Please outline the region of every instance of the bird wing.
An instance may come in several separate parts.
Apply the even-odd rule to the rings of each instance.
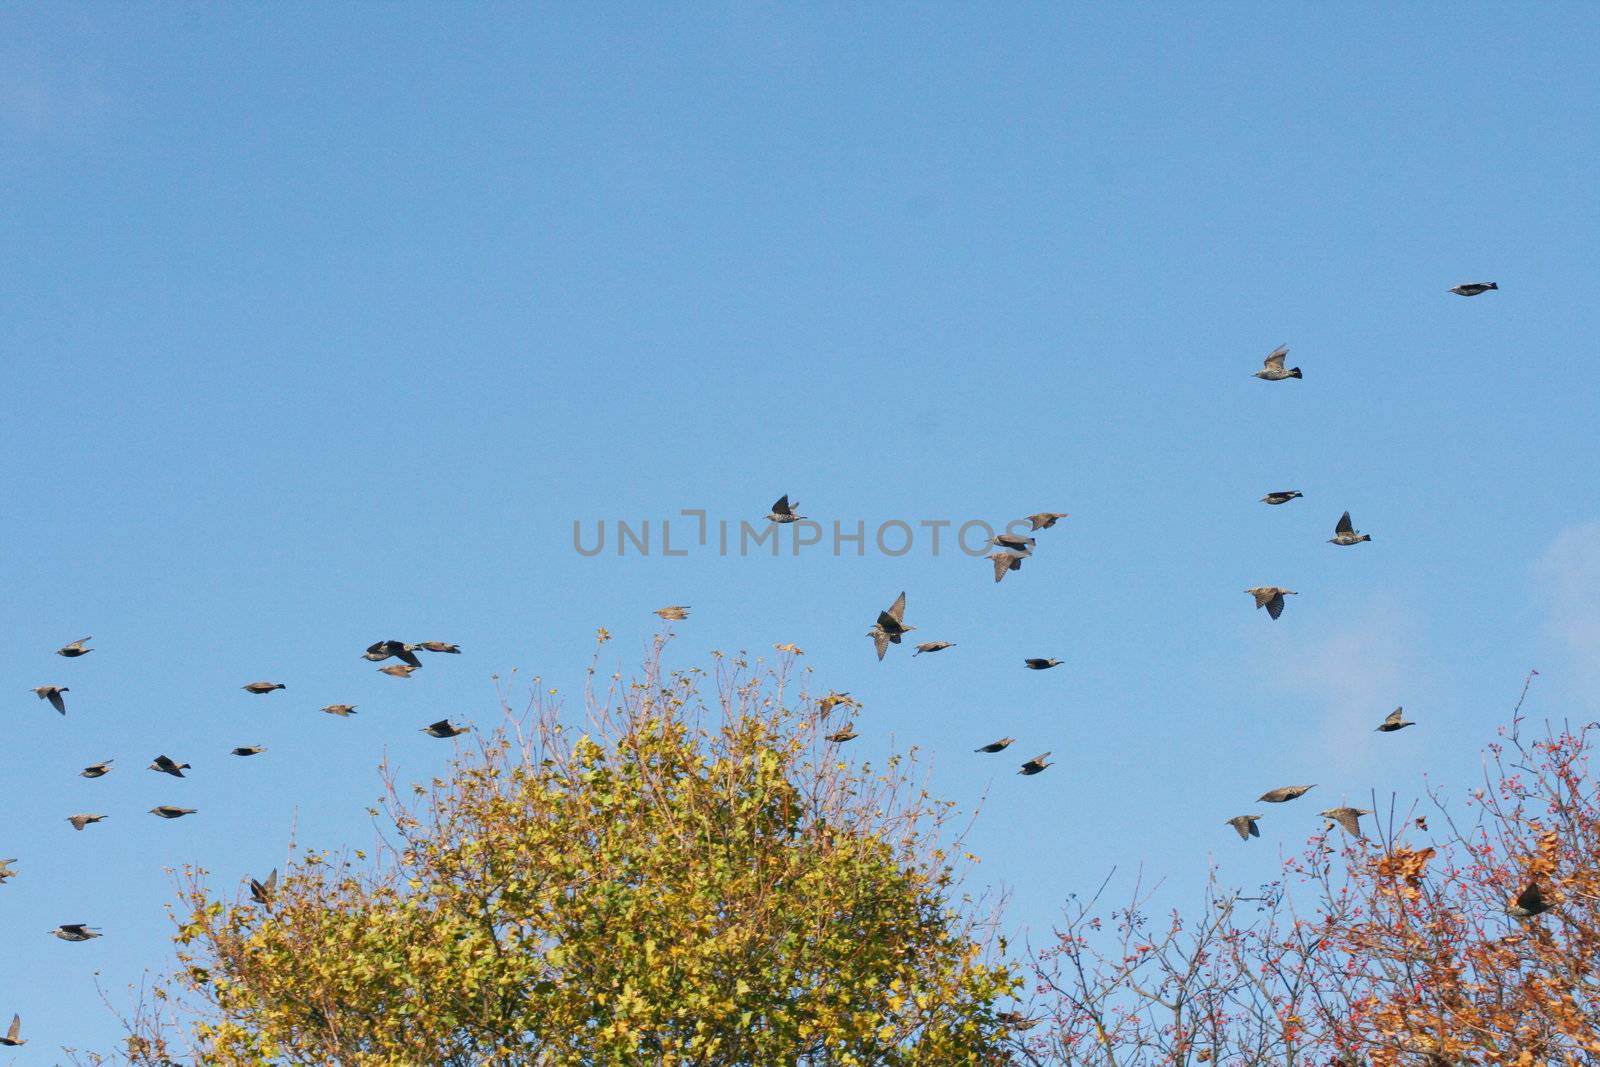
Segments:
[[[1353,526],[1350,514],[1347,510],[1338,521],[1335,532],[1336,534],[1344,534],[1353,533]]]
[[[8,1031],[7,1036],[8,1040],[16,1042],[20,1035],[20,1015],[15,1013]]]
[[[420,660],[413,651],[403,647],[394,653],[399,658],[407,665],[416,668],[420,668],[421,664]]]
[[[1353,836],[1362,837],[1358,821],[1359,817],[1355,812],[1348,809],[1338,809],[1331,817],[1344,829]]]
[[[1265,605],[1270,617],[1275,620],[1279,618],[1284,608],[1285,601],[1282,593],[1274,593],[1270,598]]]
[[[792,508],[787,494],[783,494],[772,506],[771,511],[775,514],[785,515],[792,514]]]
[[[1012,557],[1005,553],[996,553],[990,556],[994,563],[994,576],[997,583],[1001,581],[1009,570],[1013,569],[1011,559],[1017,559],[1020,564],[1020,558]]]
[[[1517,897],[1515,903],[1518,908],[1525,910],[1541,909],[1544,902],[1541,889],[1536,882],[1531,882]]]
[[[905,609],[906,595],[903,591],[891,606],[886,613],[897,623],[902,623]]]
[[[1397,707],[1394,711],[1389,714],[1384,721],[1387,724],[1399,724],[1402,720],[1403,707]]]
[[[880,661],[884,658],[890,639],[890,635],[879,628],[875,628],[870,634],[873,638],[878,658]]]
[[[62,715],[66,715],[66,708],[60,690],[52,690],[47,693],[43,694],[51,705],[54,708]]]
[[[1288,345],[1281,345],[1265,358],[1264,363],[1264,369],[1283,369],[1286,357],[1289,350]]]

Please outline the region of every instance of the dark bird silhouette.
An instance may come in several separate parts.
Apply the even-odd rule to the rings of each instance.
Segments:
[[[87,766],[80,772],[80,776],[91,779],[98,778],[110,772],[114,760],[110,759]]]
[[[26,1040],[20,1037],[21,1026],[20,1015],[15,1013],[7,1033],[0,1040],[0,1046],[7,1047],[19,1047],[26,1044]]]
[[[796,513],[797,502],[791,503],[786,493],[776,501],[767,517],[771,521],[775,523],[791,523],[806,517]]]
[[[1047,762],[1047,758],[1051,753],[1046,751],[1023,763],[1018,773],[1024,775],[1033,775],[1041,772],[1052,764]]]
[[[261,746],[240,746],[232,749],[231,754],[235,756],[252,756],[266,751],[265,747]]]
[[[434,653],[460,654],[461,650],[458,645],[446,642],[432,641],[417,643],[414,648]]]
[[[1264,816],[1257,814],[1253,815],[1240,815],[1226,820],[1226,824],[1232,826],[1242,839],[1247,840],[1252,836],[1259,838],[1260,833],[1256,822]]]
[[[944,650],[955,646],[953,642],[936,641],[919,644],[914,651],[913,656],[919,655],[923,653],[930,653]]]
[[[286,689],[286,685],[279,683],[275,683],[263,681],[256,681],[240,687],[249,693],[260,695],[268,693],[277,690]]]
[[[854,730],[852,725],[848,725],[840,730],[826,736],[825,740],[835,744],[847,742],[860,736]]]
[[[388,639],[369,645],[363,657],[376,663],[389,658],[398,658],[404,663],[414,668],[421,667],[421,662],[414,653],[418,646],[392,639]]]
[[[249,881],[249,891],[252,899],[255,903],[265,906],[270,907],[277,883],[277,870],[275,867],[264,882],[253,879]]]
[[[1370,535],[1359,533],[1354,530],[1349,511],[1346,511],[1337,522],[1334,537],[1329,539],[1330,543],[1343,546],[1351,546],[1366,541],[1372,541]]]
[[[1468,297],[1476,296],[1491,290],[1498,290],[1498,284],[1493,282],[1485,283],[1465,283],[1454,286],[1449,291],[1459,296]]]
[[[346,717],[355,714],[357,706],[345,704],[331,704],[322,708],[322,711],[331,715]]]
[[[975,752],[992,754],[997,753],[1003,750],[1013,743],[1015,739],[1012,737],[1004,737],[974,750]]]
[[[1056,513],[1042,512],[1027,516],[1032,531],[1053,527],[1059,519],[1069,517],[1068,513]]]
[[[185,769],[190,769],[190,765],[186,763],[179,764],[165,755],[158,755],[147,768],[177,777],[185,777],[182,772]]]
[[[436,738],[450,738],[468,732],[472,727],[464,725],[460,726],[453,725],[446,719],[440,720],[425,727],[420,730]]]
[[[63,940],[73,942],[80,942],[103,936],[85,923],[73,923],[69,924],[63,924],[48,932]]]
[[[417,666],[407,665],[391,665],[377,669],[379,672],[391,676],[404,679],[409,679],[418,668]]]
[[[1402,718],[1403,707],[1396,707],[1375,730],[1382,732],[1393,732],[1415,724],[1411,721],[1407,721]]]
[[[1535,879],[1526,886],[1506,908],[1507,913],[1515,918],[1522,919],[1531,918],[1550,910],[1553,905],[1546,900],[1538,883]]]
[[[873,638],[879,661],[883,659],[889,643],[900,644],[904,634],[917,628],[905,625],[903,621],[906,597],[903,591],[888,610],[880,612],[875,623],[866,635]]]
[[[1277,381],[1292,378],[1300,380],[1303,376],[1300,367],[1285,369],[1285,359],[1289,350],[1288,345],[1281,345],[1265,358],[1262,371],[1255,372],[1254,376],[1269,381]]]
[[[1299,595],[1294,591],[1274,586],[1263,586],[1245,590],[1248,594],[1253,595],[1257,609],[1265,607],[1271,619],[1275,620],[1279,618],[1284,609],[1285,602],[1284,598],[1288,595]]]
[[[1304,495],[1299,491],[1275,491],[1269,493],[1260,500],[1270,505],[1281,505]]]
[[[1312,785],[1297,785],[1282,787],[1268,791],[1257,799],[1262,802],[1279,803],[1290,801],[1300,797],[1316,786]]]
[[[1024,661],[1026,667],[1034,670],[1044,670],[1052,668],[1059,665],[1062,661],[1052,658],[1027,658]]]
[[[1323,811],[1318,814],[1337,824],[1349,834],[1355,837],[1364,839],[1364,835],[1361,830],[1358,821],[1361,816],[1374,814],[1371,810],[1342,806]]]
[[[77,814],[72,816],[68,817],[67,821],[72,825],[74,829],[81,832],[86,826],[101,821],[108,816],[100,814]]]
[[[1029,554],[1037,542],[1035,538],[1006,533],[1002,533],[991,537],[987,543],[994,546],[1025,554]]]
[[[1009,571],[1020,571],[1025,556],[1008,552],[1002,551],[990,554],[985,557],[993,562],[995,582],[1000,582]]]
[[[165,819],[175,819],[190,814],[196,813],[197,809],[180,807],[168,805],[159,805],[149,810],[149,812]]]
[[[56,649],[56,654],[68,658],[75,658],[85,655],[94,650],[85,646],[88,641],[92,640],[92,636],[87,636]]]
[[[62,694],[71,690],[67,687],[52,685],[42,685],[32,689],[40,699],[45,700],[62,715],[66,715],[66,708]]]
[[[676,621],[686,619],[691,609],[687,606],[673,605],[654,610],[656,614],[665,621]]]

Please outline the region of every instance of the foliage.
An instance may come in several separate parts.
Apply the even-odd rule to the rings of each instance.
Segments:
[[[1541,736],[1526,738],[1519,703],[1513,723],[1487,751],[1484,787],[1472,792],[1461,820],[1438,792],[1427,797],[1435,812],[1390,814],[1377,839],[1331,843],[1328,832],[1314,836],[1303,854],[1286,862],[1285,879],[1249,897],[1211,885],[1198,915],[1154,921],[1145,908],[1150,893],[1136,890],[1131,903],[1101,916],[1098,896],[1069,910],[1052,943],[1033,960],[1041,1011],[1049,1022],[1027,1041],[1026,1062],[1109,1067],[1116,1065],[1294,1065],[1592,1064],[1600,1061],[1600,800],[1588,764],[1599,726],[1547,725]],[[1545,914],[1519,919],[1506,908],[1535,880],[1552,906]]]
[[[928,1065],[1002,1063],[1011,1025],[992,1006],[1020,981],[988,948],[989,923],[969,918],[978,903],[960,896],[940,828],[951,809],[914,787],[898,757],[881,773],[851,764],[823,739],[853,700],[785,699],[792,659],[767,674],[741,660],[662,676],[659,640],[640,680],[587,695],[583,728],[564,726],[548,695],[537,697],[523,720],[457,757],[449,774],[408,792],[389,781],[382,816],[393,829],[376,857],[308,854],[284,873],[267,906],[217,897],[197,870],[183,884],[178,968],[161,995],[182,1003],[183,1028],[147,1013],[129,1040],[130,1059],[159,1064],[186,1040],[194,1057],[216,1064],[466,1065],[675,1064]]]

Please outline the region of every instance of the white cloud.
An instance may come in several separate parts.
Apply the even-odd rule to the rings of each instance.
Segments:
[[[1591,708],[1600,707],[1600,521],[1569,528],[1560,533],[1536,563],[1534,571],[1543,592],[1547,633],[1561,641],[1569,656],[1560,673],[1561,688]]]
[[[1374,726],[1394,707],[1404,702],[1405,693],[1421,691],[1425,670],[1412,650],[1417,648],[1416,620],[1403,610],[1400,600],[1386,597],[1351,615],[1343,626],[1282,660],[1284,668],[1276,680],[1283,690],[1308,696],[1324,705],[1318,729],[1307,734],[1316,762],[1349,777],[1367,769],[1375,759],[1377,748],[1359,741],[1373,737]]]

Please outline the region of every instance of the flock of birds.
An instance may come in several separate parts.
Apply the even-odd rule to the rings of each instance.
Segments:
[[[993,564],[994,581],[1000,582],[1034,553],[1037,538],[1006,532],[993,536],[988,543],[997,550],[984,557]],[[904,636],[917,628],[905,623],[906,595],[903,591],[888,608],[880,612],[868,632],[881,662],[890,646],[901,644]],[[1268,354],[1254,377],[1271,382],[1303,379],[1302,368],[1286,366],[1289,347],[1283,344]],[[1296,591],[1276,585],[1263,585],[1244,590],[1273,621],[1281,617],[1288,596],[1299,595]],[[1359,819],[1374,812],[1350,806],[1340,806],[1321,811],[1330,829],[1335,824],[1354,837],[1364,838]],[[1343,548],[1373,541],[1371,535],[1357,530],[1347,510],[1337,520],[1329,543]],[[1262,803],[1286,803],[1307,794],[1316,784],[1297,784],[1270,789],[1257,798]],[[1263,814],[1242,814],[1224,821],[1244,840],[1261,836],[1258,824]],[[773,504],[767,520],[776,523],[791,523],[804,519],[786,493]],[[1053,527],[1067,513],[1039,512],[1011,525],[1028,522],[1030,534]],[[1476,282],[1457,285],[1448,290],[1461,297],[1474,297],[1499,288],[1496,282]],[[1403,717],[1403,707],[1397,707],[1375,729],[1388,734],[1415,724]],[[1047,750],[1022,763],[1017,773],[1027,776],[1036,775],[1052,765]],[[1267,493],[1260,501],[1270,506],[1281,506],[1304,496],[1300,490],[1278,490]],[[1009,735],[974,749],[975,753],[999,754],[1017,740]],[[1029,656],[1022,664],[1030,670],[1046,670],[1060,665],[1061,659]],[[687,618],[688,607],[673,605],[655,611],[664,621]],[[952,641],[932,641],[916,645],[914,656],[955,647]],[[1508,911],[1539,905],[1537,886],[1532,886]],[[848,694],[830,693],[822,702],[825,711],[837,705],[854,705]],[[858,737],[851,724],[825,738],[837,744]]]
[[[401,662],[379,668],[380,673],[406,679],[423,666],[417,652],[460,654],[458,645],[436,641],[412,643],[384,639],[369,646],[361,657],[375,663],[395,658]],[[86,923],[63,923],[47,932],[67,942],[84,942],[103,936],[98,928]],[[51,684],[34,687],[32,691],[64,717],[67,713],[65,694],[71,691],[69,686]],[[147,769],[182,779],[191,765],[159,753]],[[434,738],[452,738],[472,728],[443,719],[420,728]],[[277,881],[276,869],[264,881],[250,880],[251,898],[262,905],[268,903]],[[87,644],[94,638],[84,637],[56,649],[56,654],[67,659],[77,659],[95,650]],[[151,815],[170,820],[198,813],[196,809],[166,803],[147,810]],[[109,817],[106,813],[84,812],[68,816],[66,821],[78,832]],[[288,687],[282,682],[254,681],[240,687],[246,692],[260,697]],[[108,759],[89,765],[79,772],[84,779],[98,779],[112,772],[115,759]],[[17,1014],[5,1035],[0,1037],[0,1047],[17,1047],[27,1043],[20,1035],[21,1021]],[[327,714],[344,717],[356,714],[356,704],[329,704],[320,709]],[[0,859],[0,885],[16,875],[17,858]],[[267,751],[261,744],[232,747],[230,755],[249,758]]]
[[[361,656],[370,661],[400,660],[378,670],[391,677],[408,678],[423,665],[416,652],[458,654],[458,645],[435,641],[408,643],[390,639],[371,644]],[[1036,538],[1007,532],[995,535],[988,543],[997,550],[983,557],[992,564],[995,583],[1020,569],[1036,548]],[[880,661],[916,627],[905,623],[906,596],[903,591],[888,608],[880,612],[868,632]],[[1300,367],[1285,367],[1289,347],[1281,346],[1270,353],[1254,376],[1270,382],[1304,378]],[[1530,918],[1551,908],[1536,882],[1529,884],[1505,909],[1516,918]],[[1283,613],[1286,596],[1298,595],[1294,590],[1270,585],[1245,590],[1274,621]],[[1319,813],[1354,837],[1364,837],[1358,820],[1373,811],[1342,805]],[[1349,548],[1372,540],[1370,535],[1356,530],[1347,511],[1338,520],[1329,543]],[[84,942],[103,935],[87,923],[64,923],[47,932],[67,942]],[[1285,803],[1299,798],[1315,787],[1313,783],[1272,788],[1257,799],[1264,803]],[[783,524],[804,520],[786,494],[772,505],[768,521]],[[66,716],[66,685],[37,685],[32,692]],[[1245,840],[1259,835],[1260,814],[1241,814],[1224,821]],[[190,766],[160,753],[147,768],[181,779]],[[452,738],[472,729],[443,719],[420,728],[434,738]],[[250,880],[251,899],[260,904],[269,904],[277,881],[276,869],[264,881]],[[1026,517],[1031,533],[1054,527],[1067,513],[1041,512]],[[71,660],[92,652],[88,636],[56,649],[58,655]],[[1375,729],[1386,734],[1413,725],[1397,707]],[[148,812],[166,820],[196,814],[196,809],[162,803]],[[1499,288],[1497,283],[1461,283],[1448,291],[1471,298]],[[1051,765],[1047,750],[1022,763],[1017,774],[1037,775]],[[1268,506],[1281,506],[1304,496],[1299,490],[1280,490],[1260,498]],[[848,693],[832,692],[820,701],[824,714],[839,706],[857,706]],[[77,832],[108,817],[104,813],[77,813],[66,819]],[[252,695],[265,695],[288,687],[281,682],[255,681],[240,687]],[[0,1047],[23,1046],[20,1014],[14,1016]],[[672,604],[654,612],[666,622],[687,619],[690,608]],[[108,759],[84,768],[79,775],[90,780],[112,772],[114,760]],[[1022,662],[1027,669],[1048,670],[1063,662],[1057,658],[1029,657]],[[977,753],[994,754],[1006,749],[1017,739],[1007,736],[976,748]],[[829,743],[844,743],[859,736],[851,723],[825,737]],[[913,656],[950,649],[954,642],[932,641],[916,645]],[[355,704],[330,704],[320,710],[342,718],[357,713]],[[262,745],[245,745],[230,750],[235,757],[251,757],[266,751]],[[13,859],[0,859],[0,885],[16,874]]]

